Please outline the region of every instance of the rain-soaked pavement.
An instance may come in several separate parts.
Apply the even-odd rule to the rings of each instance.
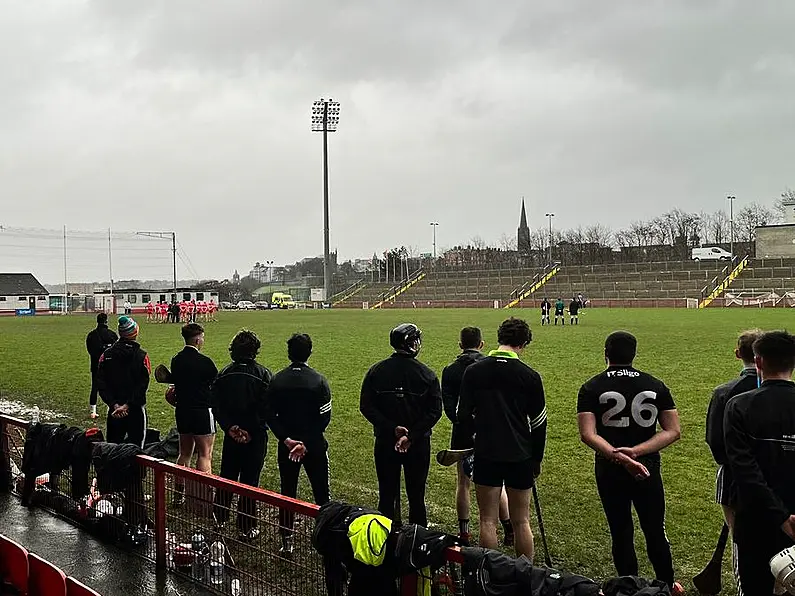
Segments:
[[[83,531],[43,510],[26,508],[21,505],[18,498],[10,494],[0,493],[0,532],[22,544],[25,548],[58,566],[68,575],[75,577],[104,596],[188,596],[209,596],[213,593],[187,580],[155,572],[153,564],[98,541]]]

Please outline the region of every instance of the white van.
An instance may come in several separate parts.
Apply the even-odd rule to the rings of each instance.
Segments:
[[[719,247],[702,247],[700,248],[693,248],[691,256],[692,260],[697,261],[706,261],[710,260],[721,261],[728,261],[732,259],[732,254]]]

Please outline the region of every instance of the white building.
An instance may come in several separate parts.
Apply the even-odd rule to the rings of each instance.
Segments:
[[[15,314],[19,311],[30,314],[37,312],[49,312],[50,308],[49,301],[49,293],[31,273],[0,273],[0,314],[11,315]]]

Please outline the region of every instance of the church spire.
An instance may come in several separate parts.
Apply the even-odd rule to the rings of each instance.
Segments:
[[[527,220],[527,218],[524,197],[522,197],[520,224],[518,229],[517,238],[517,247],[520,254],[526,255],[531,252],[530,232]]]
[[[521,213],[520,224],[520,228],[528,228],[527,218],[526,213],[524,197],[522,198]]]

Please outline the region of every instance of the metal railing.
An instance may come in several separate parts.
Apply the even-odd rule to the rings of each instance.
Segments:
[[[96,493],[96,481],[89,483],[88,494],[74,481],[71,467],[60,474],[37,477],[30,501],[153,563],[158,569],[182,575],[220,594],[321,596],[329,593],[322,559],[312,546],[311,537],[319,506],[269,491],[245,485],[144,455],[138,455],[138,470],[130,473],[125,490],[104,494]],[[0,413],[0,489],[22,495],[24,480],[22,461],[28,422]],[[448,549],[446,566],[433,578],[434,594],[445,595],[461,594],[460,550]],[[420,577],[413,575],[400,579],[401,596],[417,596]],[[285,541],[293,545],[289,552],[282,552]],[[89,470],[88,479],[96,478],[93,467]],[[344,594],[344,590],[337,586],[335,594]]]

